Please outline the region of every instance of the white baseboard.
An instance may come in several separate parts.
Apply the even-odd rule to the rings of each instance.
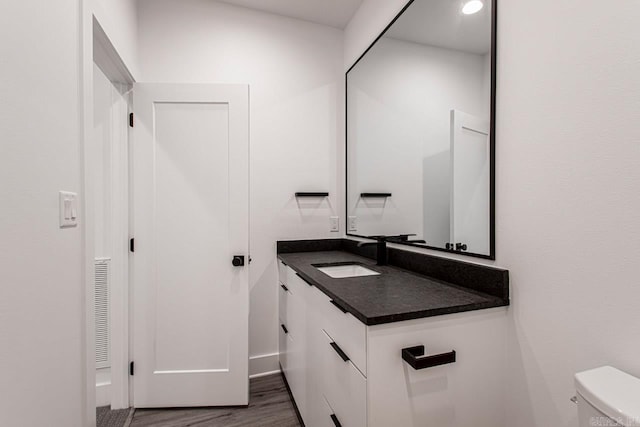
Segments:
[[[96,385],[96,407],[107,406],[111,405],[111,398],[110,393],[111,383],[102,383]]]
[[[97,368],[96,371],[96,407],[107,406],[111,405],[111,372],[110,368]]]
[[[279,359],[279,353],[271,353],[273,354],[268,354],[252,356],[249,359],[249,378],[256,378],[277,373],[280,372]]]

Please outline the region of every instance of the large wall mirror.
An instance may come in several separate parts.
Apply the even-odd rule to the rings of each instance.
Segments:
[[[496,0],[412,0],[347,72],[347,235],[360,236],[396,236],[390,241],[485,258],[494,259],[494,164]]]

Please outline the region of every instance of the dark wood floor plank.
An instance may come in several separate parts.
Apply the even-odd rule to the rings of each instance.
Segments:
[[[131,427],[250,427],[254,426],[269,427],[300,427],[292,402],[280,374],[250,380],[250,400],[248,408],[201,408],[167,409],[140,409],[135,411]]]

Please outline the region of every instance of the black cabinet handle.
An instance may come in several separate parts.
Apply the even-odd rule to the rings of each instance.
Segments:
[[[330,303],[336,307],[342,312],[346,314],[348,311],[341,306],[333,300],[330,300]]]
[[[454,363],[456,360],[456,352],[451,350],[451,352],[428,356],[424,356],[425,352],[425,346],[423,345],[402,349],[402,356],[403,360],[416,370],[428,368],[446,364]]]
[[[296,273],[296,277],[297,276],[304,281],[307,285],[312,286],[314,285],[312,284],[302,277],[300,274]]]
[[[344,362],[346,362],[350,360],[346,353],[334,342],[331,342],[330,344],[331,346],[336,352]]]
[[[333,422],[335,426],[336,427],[342,427],[340,422],[335,414],[332,414],[330,417]]]
[[[288,291],[288,288],[283,284],[279,285],[282,286],[280,287],[286,291]]]
[[[245,264],[245,257],[241,255],[235,255],[232,260],[232,264],[234,267],[238,267],[246,265]]]
[[[288,330],[284,324],[281,324],[281,327],[285,333],[286,334],[288,334]]]

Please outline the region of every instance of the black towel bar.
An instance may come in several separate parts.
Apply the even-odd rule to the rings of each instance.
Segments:
[[[384,198],[391,197],[392,195],[392,193],[361,193],[360,196],[362,198]]]
[[[326,192],[296,192],[294,197],[328,197],[330,193]]]

